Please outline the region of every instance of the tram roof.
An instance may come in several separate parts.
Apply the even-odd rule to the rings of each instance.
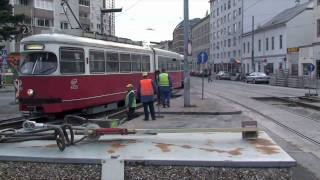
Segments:
[[[75,36],[71,35],[53,33],[51,34],[39,34],[27,37],[23,39],[22,39],[21,43],[24,44],[35,42],[50,43],[63,44],[76,45],[85,46],[102,47],[106,46],[120,48],[124,48],[142,50],[150,50],[150,48],[146,47],[133,45],[129,44],[120,43],[109,41],[95,39],[91,38]]]

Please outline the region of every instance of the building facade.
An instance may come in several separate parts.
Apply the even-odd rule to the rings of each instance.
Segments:
[[[172,47],[174,52],[176,52],[180,54],[184,54],[184,23],[182,20],[176,27],[173,32],[173,38]],[[200,18],[196,18],[189,21],[190,30],[195,24],[196,24],[202,20]]]
[[[193,26],[191,30],[192,50],[192,70],[195,71],[200,71],[200,73],[203,69],[203,67],[197,64],[197,60],[198,54],[202,52],[206,52],[209,56],[210,54],[210,16],[206,16],[199,22]],[[208,68],[212,64],[211,60],[209,60],[207,64]]]
[[[264,72],[268,74],[272,74],[276,73],[280,70],[288,70],[291,76],[299,76],[299,48],[306,46],[312,43],[313,21],[312,23],[313,11],[313,3],[307,2],[285,10],[272,18],[271,20],[259,27],[254,32],[254,41],[252,41],[252,32],[245,33],[242,38],[242,60],[243,70],[245,73],[256,72]],[[254,57],[252,59],[252,42],[254,42]]]
[[[22,30],[21,36],[17,37],[18,40],[22,38],[30,35],[58,31],[56,32],[80,34],[81,30],[76,20],[73,16],[69,8],[65,5],[61,7],[61,0],[11,0],[10,2],[13,7],[14,14],[22,14],[26,15],[26,19],[23,23],[27,29]],[[94,33],[98,33],[101,34],[101,18],[100,9],[110,8],[114,8],[115,4],[115,0],[108,0],[104,1],[100,0],[73,0],[68,2],[75,16],[79,21],[84,30]],[[103,35],[110,35],[115,36],[115,31],[114,22],[115,20],[114,13],[103,15]],[[9,52],[19,52],[19,41],[12,45],[13,41],[8,46]],[[14,47],[13,49],[9,47]]]
[[[210,56],[213,60],[215,65],[215,71],[223,70],[236,72],[241,70],[240,66],[242,53],[241,49],[242,45],[242,34],[252,31],[252,16],[254,16],[254,24],[253,28],[255,29],[271,19],[275,15],[287,8],[295,5],[295,0],[262,0],[258,1],[250,0],[210,0],[210,24],[211,28],[210,37]]]

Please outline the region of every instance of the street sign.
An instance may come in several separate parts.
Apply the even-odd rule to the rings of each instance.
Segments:
[[[309,72],[313,72],[315,69],[315,65],[311,64],[308,65],[308,70]]]
[[[208,54],[206,52],[202,52],[200,53],[199,53],[197,58],[198,58],[197,64],[205,64],[208,60]]]
[[[192,43],[189,39],[187,47],[187,54],[188,56],[192,56]]]
[[[2,57],[6,57],[7,55],[7,50],[3,48],[1,51],[1,55]]]

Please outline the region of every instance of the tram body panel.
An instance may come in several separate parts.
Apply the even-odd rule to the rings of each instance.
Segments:
[[[27,40],[22,41],[21,49],[25,50],[21,52],[24,56],[24,60],[22,65],[20,78],[21,82],[21,86],[19,94],[20,111],[39,111],[46,114],[60,113],[68,111],[79,110],[111,103],[116,103],[124,100],[127,89],[126,84],[133,84],[136,90],[142,77],[143,68],[147,67],[150,78],[154,79],[154,70],[160,69],[157,53],[163,57],[167,57],[168,62],[175,65],[172,71],[168,71],[172,78],[174,88],[182,87],[183,75],[178,63],[172,61],[181,61],[181,56],[175,53],[162,50],[153,50],[136,46],[90,39],[77,37],[72,41],[68,35],[36,35],[34,37],[28,37]],[[115,62],[118,63],[119,69],[115,72],[107,72],[108,58],[112,53],[116,57]],[[127,62],[120,58],[123,54],[130,58],[130,72],[121,72],[121,63]],[[99,61],[96,57],[90,55],[91,52],[104,57],[96,65],[94,61]],[[139,71],[133,71],[134,62],[138,56],[138,67]],[[100,63],[105,64],[100,73],[94,73],[90,70],[94,68],[98,70],[102,68]],[[70,71],[80,73],[67,73]],[[70,62],[75,64],[68,65]]]

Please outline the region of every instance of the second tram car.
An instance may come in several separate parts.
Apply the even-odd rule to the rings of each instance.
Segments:
[[[78,110],[85,111],[97,107],[104,110],[115,106],[123,101],[126,91],[126,85],[130,83],[137,89],[139,81],[142,77],[141,72],[149,72],[149,77],[154,78],[154,72],[163,68],[167,69],[168,73],[172,76],[174,89],[182,86],[183,76],[181,63],[184,56],[173,52],[147,47],[119,43],[69,35],[57,34],[40,34],[25,38],[21,42],[21,61],[19,84],[19,98],[20,110],[27,113],[34,112],[45,114],[54,114]]]

